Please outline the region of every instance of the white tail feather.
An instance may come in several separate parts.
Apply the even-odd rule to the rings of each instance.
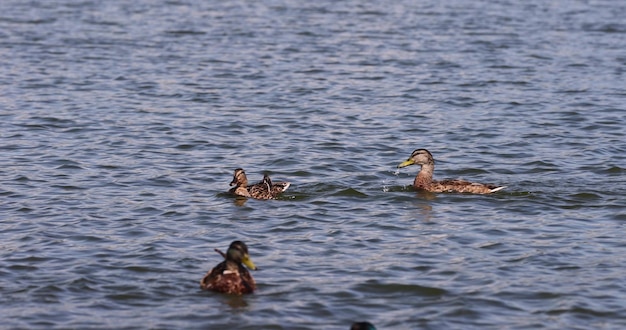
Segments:
[[[289,188],[290,184],[290,182],[282,182],[283,186],[282,190],[283,192],[287,190]]]

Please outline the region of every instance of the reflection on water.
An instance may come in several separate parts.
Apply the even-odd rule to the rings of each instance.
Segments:
[[[233,199],[233,203],[237,206],[241,207],[242,206],[247,202],[248,198],[244,197],[237,197]]]
[[[423,190],[416,190],[416,194],[417,198],[430,201],[431,200],[435,200],[438,194]],[[430,207],[430,204],[426,204],[429,205]]]
[[[223,303],[234,309],[239,309],[244,308],[249,306],[249,304],[247,301],[245,296],[231,295],[229,295],[219,294],[223,296],[221,299],[222,303]]]

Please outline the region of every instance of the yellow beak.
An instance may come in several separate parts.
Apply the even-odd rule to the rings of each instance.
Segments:
[[[256,266],[255,265],[249,257],[248,255],[244,255],[243,260],[242,258],[242,263],[247,266],[247,268],[251,269],[252,270],[256,270]]]
[[[401,163],[396,167],[398,168],[402,168],[408,166],[413,165],[416,163],[411,159],[409,159]]]

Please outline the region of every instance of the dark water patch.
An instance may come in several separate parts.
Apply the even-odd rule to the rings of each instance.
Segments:
[[[81,190],[87,189],[88,188],[76,186],[70,185],[52,185],[51,187],[57,188],[68,191]]]
[[[162,214],[163,217],[172,218],[181,218],[186,216],[187,214],[182,212],[172,211],[167,211]]]
[[[336,192],[330,195],[331,196],[344,197],[366,197],[367,195],[355,189],[351,188],[347,188]]]
[[[600,170],[598,174],[607,174],[613,176],[613,175],[618,176],[624,173],[625,169],[623,167],[615,166],[610,166],[612,167],[605,168]]]
[[[571,315],[577,318],[588,319],[588,320],[595,319],[595,317],[600,317],[615,316],[616,313],[612,312],[599,311],[583,307],[574,306],[567,309],[558,309],[548,310],[543,313],[550,315],[573,314],[575,315]]]
[[[626,221],[626,213],[619,213],[614,215],[614,219],[620,221]]]
[[[585,192],[581,193],[578,193],[570,195],[568,197],[576,201],[581,201],[585,202],[590,201],[597,201],[602,199],[602,196],[599,195],[594,193],[589,192]]]
[[[39,269],[38,267],[30,265],[21,265],[17,264],[19,265],[12,265],[7,268],[11,270],[12,271],[22,272],[20,271],[28,272],[35,271]]]
[[[113,287],[113,292],[119,292],[121,293],[108,295],[104,297],[115,303],[126,306],[143,307],[151,306],[154,304],[152,302],[148,302],[149,292],[138,291],[137,288],[120,288],[116,291]]]
[[[189,30],[168,30],[170,31],[165,31],[166,34],[174,36],[183,36],[187,35],[194,36],[204,35],[207,33],[203,31]]]
[[[174,148],[181,150],[190,150],[195,148],[199,146],[196,144],[182,144],[177,146]]]
[[[615,33],[626,33],[626,25],[624,24],[612,23],[609,23],[605,24],[584,24],[582,27],[583,30],[591,32]]]
[[[447,294],[446,290],[440,288],[426,287],[418,285],[414,285],[391,283],[384,283],[374,280],[370,280],[365,282],[367,283],[357,285],[355,290],[361,292],[367,292],[371,294],[394,295],[392,294],[409,295],[414,295],[426,297],[438,297]]]

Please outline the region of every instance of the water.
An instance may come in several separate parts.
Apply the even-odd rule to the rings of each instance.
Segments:
[[[626,242],[623,237],[626,220],[625,32],[626,5],[619,1],[406,1],[364,3],[360,1],[10,1],[0,1],[0,218],[0,307],[4,328],[317,329],[348,329],[353,321],[368,320],[381,329],[619,329],[626,326]],[[199,279],[221,259],[213,248],[225,249],[234,239],[244,239],[259,270],[253,273],[260,289],[252,296],[232,297],[199,290]],[[415,148],[428,148],[437,159],[436,178],[461,178],[509,186],[504,192],[486,196],[418,193],[409,187],[418,168],[395,169]],[[264,171],[293,184],[280,200],[238,202],[224,193],[236,167],[244,167],[252,181],[260,180]]]

